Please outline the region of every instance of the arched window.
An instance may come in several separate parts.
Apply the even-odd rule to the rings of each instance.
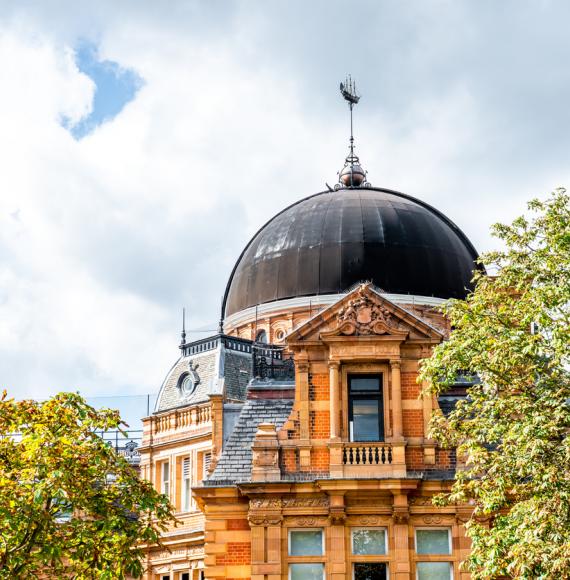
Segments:
[[[268,343],[267,335],[266,331],[262,329],[257,333],[256,338],[256,342],[266,344]]]

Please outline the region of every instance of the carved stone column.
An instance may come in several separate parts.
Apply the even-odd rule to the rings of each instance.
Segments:
[[[218,460],[219,454],[221,454],[223,442],[223,396],[220,394],[210,395],[211,407],[212,439],[212,452],[210,472],[214,470]]]
[[[401,374],[400,370],[401,364],[400,360],[390,360],[391,374],[391,379],[392,413],[393,441],[403,441],[403,422],[402,405],[401,382]]]
[[[390,575],[395,580],[409,580],[411,577],[411,572],[409,548],[409,511],[407,494],[398,491],[394,491],[393,510],[393,519],[394,523],[393,527],[394,539],[394,573]]]
[[[345,527],[346,515],[345,508],[344,493],[335,493],[330,495],[329,519],[330,523],[329,534],[330,544],[329,567],[329,573],[327,577],[331,580],[345,580],[347,572],[345,538]]]
[[[251,500],[248,518],[251,530],[251,555],[251,580],[280,580],[282,564],[281,559],[281,539],[282,527],[281,500],[276,498]]]
[[[300,465],[301,470],[310,470],[310,430],[310,412],[309,389],[309,364],[306,352],[300,354],[296,367],[296,405],[299,411],[299,421],[300,439],[298,444]]]
[[[340,437],[340,371],[339,373],[340,365],[339,361],[329,361],[330,402],[330,439],[334,441]]]

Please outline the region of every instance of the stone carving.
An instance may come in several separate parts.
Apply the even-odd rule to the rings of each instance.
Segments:
[[[364,526],[374,526],[379,524],[381,519],[375,516],[364,516],[359,519],[359,523]]]
[[[409,519],[409,513],[407,510],[395,508],[392,516],[395,524],[407,524]]]
[[[282,504],[282,500],[279,498],[265,498],[261,499],[250,499],[250,508],[255,509],[272,509],[281,508]]]
[[[331,525],[342,525],[346,522],[347,516],[344,510],[339,510],[337,511],[331,511],[329,518]]]
[[[422,518],[424,523],[429,524],[440,524],[442,521],[442,517],[437,515],[427,515]]]
[[[300,518],[296,520],[296,525],[302,527],[312,527],[318,525],[319,521],[317,518]]]
[[[282,521],[282,516],[275,516],[253,515],[250,514],[248,517],[248,520],[251,525],[260,526],[266,526],[279,525]]]
[[[318,507],[325,508],[329,506],[329,497],[324,497],[320,498],[288,498],[282,500],[282,506],[285,508],[295,508]]]
[[[378,304],[369,298],[365,291],[366,286],[362,285],[358,291],[356,296],[347,303],[337,314],[337,331],[344,335],[351,335],[390,334],[390,332],[399,330],[396,322],[390,310],[384,306]]]

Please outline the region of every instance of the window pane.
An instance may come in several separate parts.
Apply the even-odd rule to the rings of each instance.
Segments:
[[[316,563],[314,564],[290,564],[290,580],[323,580],[324,570],[324,565]]]
[[[350,382],[350,386],[351,390],[356,391],[380,391],[380,377],[363,377],[361,378],[351,377]]]
[[[289,553],[293,556],[305,556],[322,555],[323,551],[322,540],[322,530],[311,531],[290,531],[290,542]]]
[[[450,554],[449,530],[445,529],[433,530],[416,530],[416,539],[417,543],[416,550],[418,554]]]
[[[385,531],[381,529],[379,530],[354,530],[352,534],[353,542],[353,554],[358,555],[386,555],[385,535]]]
[[[354,565],[354,580],[387,580],[387,566],[383,563],[358,563]]]
[[[417,565],[417,580],[451,580],[452,576],[452,567],[450,563],[444,562],[419,562]]]
[[[380,441],[379,424],[379,412],[380,403],[378,400],[370,399],[368,400],[352,400],[352,406],[353,414],[352,439],[355,441]]]

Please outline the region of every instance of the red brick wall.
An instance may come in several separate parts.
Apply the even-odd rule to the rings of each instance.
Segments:
[[[420,394],[421,389],[421,385],[416,382],[417,377],[417,373],[413,372],[402,372],[401,375],[401,385],[402,399],[413,400],[417,400]]]
[[[422,410],[403,410],[403,431],[405,437],[424,437],[423,411]]]
[[[330,467],[330,463],[329,448],[313,448],[311,451],[311,472],[328,472]]]
[[[310,437],[316,439],[328,439],[330,436],[330,411],[310,411]]]
[[[216,565],[218,566],[242,564],[251,564],[251,542],[233,542],[227,544],[227,550],[225,554],[221,554],[216,557]]]
[[[296,473],[299,469],[297,458],[297,454],[296,449],[290,448],[285,448],[282,452],[282,470],[288,473]]]
[[[407,468],[413,470],[420,470],[424,468],[423,455],[423,450],[420,448],[406,448],[406,460]]]
[[[329,375],[325,374],[309,374],[309,399],[312,401],[328,401],[330,397]]]

